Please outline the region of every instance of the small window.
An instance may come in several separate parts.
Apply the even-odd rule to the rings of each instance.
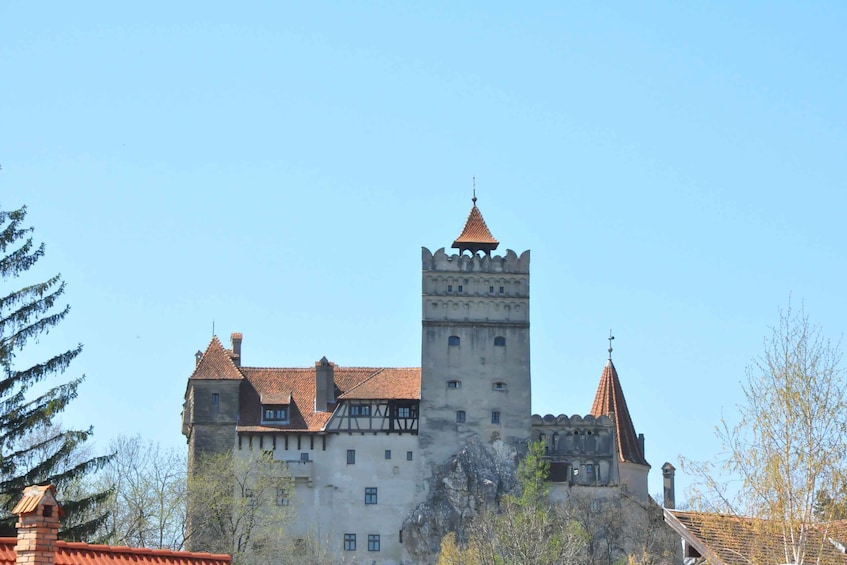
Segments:
[[[500,423],[500,412],[498,411],[492,411],[491,414],[491,423],[494,424],[499,425]]]
[[[503,382],[496,382],[492,384],[492,386],[493,390],[501,392],[507,392],[508,388],[507,383]]]
[[[489,289],[489,293],[493,294],[494,292],[494,286],[490,286]]]
[[[407,461],[412,461],[413,459],[413,451],[407,451],[406,453],[406,457]]]
[[[212,405],[214,406],[218,406],[219,404],[219,393],[212,393]]]
[[[591,478],[594,478],[594,465],[592,464],[586,464],[586,471],[587,475]]]
[[[385,459],[387,460],[391,460],[391,450],[385,450]]]
[[[407,406],[398,406],[397,409],[397,417],[400,418],[409,418],[410,416],[411,411],[411,407]]]
[[[448,345],[451,346],[459,346],[460,344],[460,337],[458,336],[449,336],[448,339]]]
[[[499,292],[500,294],[504,294],[504,286],[500,286],[499,288]]]
[[[262,422],[267,423],[276,424],[287,423],[288,419],[288,409],[284,406],[269,406],[267,405],[262,407]]]
[[[506,343],[505,337],[500,336],[496,336],[494,340],[494,346],[503,347],[507,344]]]
[[[380,551],[380,535],[376,534],[368,534],[368,551]]]
[[[458,285],[457,289],[458,293],[462,293],[463,291],[463,285]]]
[[[278,487],[276,490],[276,497],[275,502],[277,506],[289,506],[288,489],[284,487]]]
[[[350,406],[350,416],[371,416],[371,406],[369,405],[355,404]]]
[[[403,529],[399,530],[399,543],[402,544],[403,542]]]
[[[365,505],[377,504],[378,496],[378,491],[377,487],[365,487]]]
[[[447,388],[450,389],[457,389],[461,388],[461,381],[455,380],[451,380],[447,382]]]
[[[308,452],[302,452],[300,458],[301,462],[306,462],[310,461],[310,457]]]
[[[356,534],[344,534],[344,551],[356,551]]]
[[[466,419],[466,413],[464,410],[460,410],[456,412],[456,422],[459,423],[465,423]]]
[[[447,290],[448,293],[451,293],[453,291],[453,287],[452,285],[448,285]]]
[[[355,464],[356,453],[354,449],[348,449],[347,452],[347,464],[350,465]]]

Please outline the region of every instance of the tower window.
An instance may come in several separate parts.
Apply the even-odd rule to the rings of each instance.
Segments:
[[[347,452],[347,463],[348,465],[355,464],[356,453],[354,449],[348,449]]]
[[[458,293],[462,293],[463,291],[463,285],[458,285]]]
[[[219,393],[212,393],[212,405],[214,406],[218,406],[219,404]]]
[[[453,291],[453,285],[448,285],[447,287],[447,291],[448,293],[452,293]]]
[[[489,293],[493,294],[494,292],[494,286],[490,286],[489,289]]]
[[[502,392],[506,392],[508,391],[508,387],[507,383],[503,382],[494,382],[492,385],[492,389],[495,391]]]
[[[500,423],[500,412],[498,411],[492,411],[491,414],[491,423],[497,425],[501,424]]]
[[[391,458],[391,450],[385,450],[385,454],[384,455],[386,460],[390,460]]]
[[[500,294],[504,294],[504,286],[500,286],[499,288],[499,292]]]
[[[447,388],[450,389],[457,389],[461,388],[461,381],[455,380],[451,380],[447,382]]]
[[[406,458],[408,461],[412,461],[413,459],[413,451],[407,451],[406,454]]]
[[[448,346],[459,346],[460,344],[460,337],[458,336],[449,336],[448,339]]]
[[[500,336],[496,336],[494,340],[494,346],[501,346],[505,347],[506,343],[505,337]]]
[[[456,412],[456,422],[459,423],[465,423],[466,419],[466,413],[464,410],[460,410]]]

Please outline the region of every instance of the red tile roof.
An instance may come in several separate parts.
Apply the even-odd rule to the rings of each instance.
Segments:
[[[783,524],[779,522],[730,515],[681,511],[664,509],[665,522],[678,533],[691,547],[712,565],[748,565],[752,563],[778,564],[793,560],[785,554]],[[847,542],[847,530],[843,522],[808,524],[805,562],[844,565],[847,561],[843,548]],[[795,539],[799,539],[799,535],[795,533]]]
[[[56,493],[56,488],[52,485],[34,485],[26,488],[21,498],[12,511],[13,514],[27,514],[37,509],[42,500],[46,497],[53,500],[49,502],[54,505],[57,504],[55,499]],[[58,516],[64,514],[62,509],[59,505]]]
[[[231,564],[231,559],[228,555],[201,553],[177,552],[166,550],[157,550],[122,547],[115,547],[103,545],[92,545],[84,543],[57,541],[56,546],[55,565],[126,565],[130,564],[139,565],[147,564],[160,565],[224,565]],[[0,565],[13,565],[16,561],[15,547],[17,543],[17,538],[0,538]]]
[[[330,404],[328,412],[314,412],[316,377],[316,367],[302,368],[262,368],[242,367],[241,370],[246,379],[241,389],[240,419],[237,427],[239,431],[253,432],[282,430],[315,432],[323,429],[329,420],[337,404]],[[420,368],[349,368],[333,366],[337,400],[354,399],[420,399]],[[290,397],[289,423],[284,425],[262,425],[261,420],[261,409],[262,399],[275,399]]]
[[[215,380],[241,380],[243,376],[235,364],[232,359],[232,352],[224,347],[216,336],[214,336],[190,378],[192,379]]]
[[[462,232],[453,243],[452,248],[460,249],[460,251],[469,250],[473,253],[481,250],[489,252],[497,248],[499,242],[491,234],[476,204],[476,197],[472,198],[474,203]]]
[[[611,417],[615,423],[619,461],[648,465],[644,456],[629,413],[618,375],[610,358],[604,367],[590,414],[596,417],[603,415]]]

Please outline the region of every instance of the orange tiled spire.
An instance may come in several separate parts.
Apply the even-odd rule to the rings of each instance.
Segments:
[[[473,205],[464,228],[462,232],[453,243],[452,248],[459,249],[461,254],[467,249],[473,254],[479,251],[483,251],[487,254],[496,249],[499,243],[491,234],[476,204],[477,199],[474,190],[474,195],[472,199]]]
[[[590,413],[595,417],[603,415],[611,417],[615,421],[618,456],[620,461],[648,465],[643,453],[630,416],[616,369],[611,359],[611,346],[610,349],[610,356],[603,370],[600,381]]]

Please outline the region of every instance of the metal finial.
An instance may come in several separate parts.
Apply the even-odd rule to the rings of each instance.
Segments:
[[[475,176],[471,178],[473,178],[473,194],[472,201],[475,207],[477,199],[475,192]]]
[[[608,351],[609,355],[608,359],[611,360],[611,355],[613,350],[612,345],[612,340],[616,339],[615,338],[612,334],[612,330],[610,328],[609,339],[608,337],[609,345]]]

